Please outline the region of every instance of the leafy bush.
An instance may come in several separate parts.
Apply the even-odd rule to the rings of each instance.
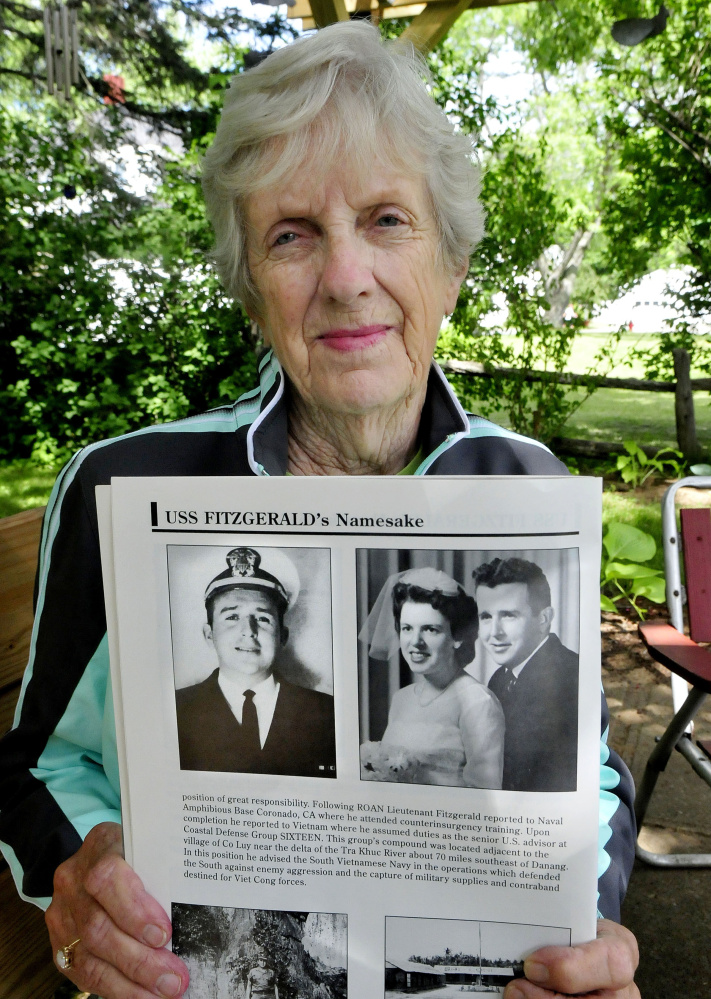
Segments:
[[[162,164],[162,180],[151,200],[143,200],[123,189],[109,166],[123,138],[121,122],[112,108],[99,111],[107,162],[96,156],[92,124],[71,119],[69,112],[50,101],[38,101],[28,110],[18,105],[0,111],[0,228],[5,236],[0,249],[0,402],[4,417],[0,433],[0,456],[56,464],[85,443],[131,431],[147,424],[176,419],[232,399],[255,383],[256,359],[249,319],[226,298],[204,258],[212,239],[200,197],[197,173],[198,143],[181,159]]]
[[[663,448],[656,452],[653,457],[648,457],[644,451],[633,441],[624,441],[623,446],[628,454],[619,456],[616,460],[616,469],[620,472],[622,480],[636,488],[642,485],[654,474],[670,478],[681,478],[684,473],[684,460],[681,452],[672,448]]]
[[[603,538],[603,552],[601,570],[601,610],[615,612],[617,602],[627,599],[642,620],[646,612],[637,602],[641,596],[658,605],[665,602],[665,582],[662,570],[654,568],[648,564],[654,557],[657,547],[656,541],[651,535],[628,524],[613,521],[609,524],[607,532]]]

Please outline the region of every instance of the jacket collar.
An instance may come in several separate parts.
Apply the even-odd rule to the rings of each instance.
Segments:
[[[272,351],[268,351],[260,363],[259,370],[260,413],[250,428],[247,439],[249,465],[257,475],[286,475],[288,451],[287,391],[288,381],[280,364]],[[444,445],[450,445],[469,432],[469,420],[440,367],[432,361],[421,419],[419,438],[424,457],[427,458]]]

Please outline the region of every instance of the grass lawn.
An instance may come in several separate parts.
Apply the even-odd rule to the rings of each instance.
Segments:
[[[59,469],[36,465],[28,460],[17,460],[12,462],[0,462],[0,517],[6,517],[24,510],[45,505],[50,494],[56,476]]]
[[[633,390],[601,388],[595,391],[569,418],[561,430],[560,436],[572,438],[618,443],[628,440],[657,447],[677,447],[673,393],[642,392]],[[711,450],[711,399],[706,392],[698,392],[694,394],[697,435],[703,449]],[[475,396],[463,397],[463,403],[474,413],[480,412],[480,405]],[[506,413],[499,411],[491,414],[491,419],[505,427],[511,426]]]
[[[659,448],[677,446],[674,406],[674,393],[645,392],[626,389],[601,388],[594,392],[571,416],[561,431],[561,436],[607,442],[621,442],[629,439]],[[580,374],[595,366],[595,355],[606,338],[605,334],[584,333],[577,336],[567,369]],[[703,448],[708,450],[711,443],[711,397],[707,391],[694,392],[697,434]],[[626,363],[619,363],[610,371],[600,371],[614,377],[644,377],[643,365],[637,360],[627,358]],[[618,350],[621,360],[634,345],[644,347],[655,340],[651,334],[624,336]],[[478,379],[471,379],[465,384],[473,390],[470,397],[465,389],[463,393],[465,405],[475,413],[480,411],[475,395]],[[491,415],[492,419],[504,426],[510,426],[505,413],[499,412]],[[704,372],[692,371],[693,376],[702,376]]]
[[[616,352],[617,362],[611,370],[599,372],[611,377],[645,377],[644,366],[638,358],[629,356],[634,351],[647,350],[658,343],[656,334],[633,334],[623,334]],[[606,333],[585,332],[576,335],[567,369],[572,372],[582,373],[591,368],[596,367],[595,356],[608,338]],[[707,373],[692,368],[692,377],[705,377]]]
[[[562,430],[562,436],[612,442],[621,442],[628,439],[660,447],[665,446],[677,447],[673,393],[644,392],[622,389],[598,389],[572,415]],[[708,449],[711,440],[711,400],[706,392],[695,392],[694,396],[697,433],[701,446]]]

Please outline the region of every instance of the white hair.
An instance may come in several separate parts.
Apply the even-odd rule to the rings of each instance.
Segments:
[[[245,207],[248,195],[280,181],[306,163],[326,171],[336,162],[348,161],[366,174],[376,161],[426,180],[439,233],[440,260],[451,274],[460,268],[484,233],[484,213],[479,200],[479,173],[474,161],[471,140],[455,129],[427,91],[425,62],[410,45],[382,40],[378,29],[360,20],[334,24],[276,51],[257,66],[236,76],[225,95],[224,108],[213,142],[202,162],[202,183],[208,214],[216,235],[213,258],[228,293],[245,304],[250,311],[257,311],[259,296],[251,280],[247,259]]]

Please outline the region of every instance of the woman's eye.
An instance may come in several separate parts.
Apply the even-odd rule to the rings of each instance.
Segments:
[[[391,214],[386,214],[378,218],[376,224],[382,227],[395,227],[401,224],[400,218]]]
[[[297,238],[295,232],[289,231],[280,234],[274,241],[274,245],[277,246],[285,245],[291,242]]]

